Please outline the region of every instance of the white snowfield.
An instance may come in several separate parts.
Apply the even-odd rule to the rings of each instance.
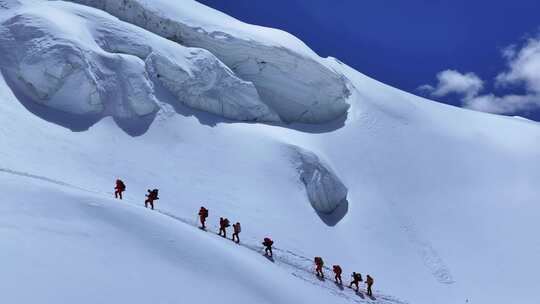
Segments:
[[[286,122],[295,122],[318,123],[330,121],[346,114],[349,105],[346,100],[350,93],[346,79],[341,73],[324,64],[323,60],[298,39],[283,31],[246,24],[222,13],[190,0],[171,1],[167,0],[123,0],[75,0],[71,1],[102,9],[121,19],[142,27],[150,31],[186,46],[203,48],[210,51],[228,66],[242,79],[253,82],[262,100]]]
[[[343,76],[350,85],[346,120],[317,125],[292,124],[288,127],[226,121],[215,115],[176,107],[175,93],[149,73],[147,63],[108,66],[111,74],[124,74],[138,66],[137,79],[148,79],[154,88],[143,102],[155,102],[155,113],[131,120],[138,136],[119,127],[116,116],[82,122],[79,114],[58,113],[52,107],[34,107],[35,101],[25,99],[30,89],[20,90],[21,82],[3,51],[0,55],[0,190],[5,200],[0,205],[0,256],[1,260],[0,297],[3,303],[218,303],[409,303],[413,304],[498,303],[539,304],[538,288],[540,268],[540,221],[540,123],[465,110],[436,103],[386,86],[332,59],[318,61],[325,68]],[[92,41],[108,54],[104,41],[115,40],[104,33],[123,26],[103,12],[66,2],[24,1],[21,8],[12,1],[0,0],[1,39],[6,38],[6,20],[21,22],[23,30],[37,23],[44,30],[61,27],[52,33],[38,33],[54,50],[62,44],[58,35],[78,28],[67,29],[50,14],[57,9],[79,20],[88,20]],[[346,190],[346,198],[330,213],[321,212],[311,197],[294,151],[305,151],[321,174],[329,171]],[[359,294],[333,284],[329,268],[325,282],[314,277],[311,261],[315,255],[323,257],[327,267],[340,263],[346,285],[352,270],[375,277],[374,298],[366,297],[364,284]],[[217,19],[202,31],[215,32],[223,15],[190,1],[174,1],[168,13],[187,11],[195,18]],[[213,235],[220,215],[242,223],[241,246]],[[144,63],[134,51],[151,47],[146,39],[159,39],[141,29],[127,28],[132,39],[139,32],[141,40],[129,39],[131,52],[119,51],[124,56]],[[201,204],[210,209],[209,233],[194,228]],[[275,241],[274,261],[263,258],[260,243],[266,235]],[[155,211],[143,208],[145,190],[160,188]],[[123,201],[112,199],[115,178],[122,178],[128,187]],[[23,76],[45,88],[54,87],[54,81],[41,83],[45,69]],[[84,85],[64,89],[63,94],[83,103]],[[235,33],[247,29],[232,21],[221,31]],[[286,40],[281,42],[306,57],[305,50]],[[99,53],[75,58],[91,60],[110,56]],[[100,99],[105,106],[118,103],[121,98]],[[334,198],[342,198],[343,189],[337,186]],[[184,56],[166,58],[179,65]],[[93,22],[95,15],[111,23]],[[24,12],[19,19],[12,19],[16,12]]]

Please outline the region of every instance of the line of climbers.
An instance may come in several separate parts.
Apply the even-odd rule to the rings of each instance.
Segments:
[[[202,205],[198,213],[201,225],[200,229],[206,230],[206,219],[208,218],[209,214],[208,209],[203,206]],[[219,221],[220,228],[218,234],[219,235],[225,238],[226,238],[226,228],[230,227],[230,223],[229,219],[221,217],[220,218],[220,223]],[[239,235],[241,231],[241,226],[239,222],[235,222],[237,223],[233,224],[233,228],[232,241],[236,242],[237,244],[240,243]]]
[[[152,211],[154,208],[154,201],[159,199],[158,194],[158,189],[148,190],[146,195],[145,206],[147,209],[150,204]],[[230,221],[226,218],[220,217],[218,234],[224,238],[226,238],[227,233],[226,228],[230,227]],[[198,214],[201,225],[201,229],[206,231],[206,221],[209,215],[209,210],[203,206],[201,206]],[[316,276],[324,279],[324,274],[323,270],[324,262],[321,257],[315,257],[314,259]],[[357,293],[359,290],[359,283],[363,282],[361,274],[354,271],[351,276],[352,280],[348,287],[352,288],[353,284]],[[265,256],[273,257],[272,247],[274,242],[268,237],[264,237],[262,244],[265,249]],[[117,179],[115,189],[115,198],[122,200],[122,193],[126,190],[126,186],[122,180]],[[232,242],[233,241],[238,244],[240,243],[239,235],[241,231],[241,226],[239,222],[236,222],[233,226]],[[336,284],[343,285],[341,276],[342,272],[340,265],[333,265],[334,276]],[[374,283],[374,279],[368,274],[365,281],[367,288],[367,295],[372,297],[372,286]]]
[[[159,200],[158,193],[158,189],[152,189],[154,190],[147,189],[148,194],[146,194],[145,206],[147,209],[149,204],[151,208],[153,211],[154,207],[154,202],[155,200]],[[124,182],[122,180],[118,179],[116,180],[115,191],[115,198],[122,200],[123,198],[122,193],[126,190],[126,186]]]
[[[315,257],[314,259],[316,276],[321,277],[319,278],[324,278],[324,274],[323,270],[324,262],[321,257]],[[352,280],[348,286],[350,289],[354,284],[356,287],[355,291],[359,292],[359,282],[363,282],[361,274],[354,271],[351,276]],[[333,265],[332,269],[335,276],[334,277],[336,284],[343,285],[341,276],[342,272],[342,269],[340,265]],[[368,274],[366,277],[367,295],[372,296],[372,286],[374,283],[374,279]]]
[[[209,215],[208,209],[201,205],[198,215],[200,220],[201,225],[199,228],[206,230],[206,220]],[[226,228],[230,227],[230,222],[228,218],[220,217],[219,226],[220,226],[218,234],[226,239]],[[273,242],[269,237],[265,237],[262,244],[265,248],[265,255],[272,257],[273,253],[272,252],[272,248]],[[233,226],[232,242],[240,243],[239,235],[241,231],[241,226],[240,222],[236,222]]]

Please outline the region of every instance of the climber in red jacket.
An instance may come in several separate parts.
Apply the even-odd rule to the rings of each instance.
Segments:
[[[220,217],[220,229],[218,234],[223,237],[226,238],[226,228],[230,226],[230,223],[228,219],[226,218]]]
[[[324,278],[323,267],[324,263],[321,257],[315,257],[314,260],[316,267],[316,275],[322,277],[320,278]]]
[[[232,240],[236,242],[237,244],[240,242],[239,235],[240,231],[241,233],[241,227],[239,222],[233,224],[233,228],[234,232],[232,236]]]
[[[198,214],[200,219],[201,227],[202,229],[206,229],[205,223],[208,216],[208,209],[207,209],[203,206],[202,205]]]
[[[359,289],[359,283],[362,282],[362,277],[360,273],[353,272],[351,276],[352,278],[352,280],[349,285],[349,288],[352,288],[352,285],[355,285],[356,287],[356,291],[360,290]]]
[[[146,194],[145,207],[148,208],[148,204],[150,204],[152,211],[154,208],[154,201],[159,199],[158,194],[158,189],[155,189],[151,190],[149,189],[147,190],[148,194]]]
[[[265,246],[265,255],[272,257],[273,255],[272,250],[272,246],[274,242],[269,238],[267,237],[263,239],[262,245]]]
[[[118,199],[122,200],[122,193],[125,191],[126,187],[123,181],[119,179],[116,180],[115,193],[115,198],[120,198]]]
[[[335,275],[335,282],[340,285],[342,285],[342,277],[341,279],[342,270],[340,266],[338,265],[333,265],[333,271]]]

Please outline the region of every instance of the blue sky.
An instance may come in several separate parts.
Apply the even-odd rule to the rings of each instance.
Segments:
[[[451,104],[489,112],[521,116],[540,121],[540,34],[540,0],[491,0],[456,0],[450,1],[428,0],[288,0],[197,0],[246,22],[283,29],[297,36],[322,56],[334,56],[369,76],[401,89]]]

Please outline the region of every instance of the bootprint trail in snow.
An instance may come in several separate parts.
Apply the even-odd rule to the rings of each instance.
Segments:
[[[449,269],[438,253],[433,247],[430,242],[421,238],[412,220],[403,215],[395,214],[410,243],[415,247],[423,262],[438,282],[445,284],[453,284],[455,281]],[[392,208],[392,210],[396,210],[399,208]],[[391,202],[392,206],[396,204]]]

